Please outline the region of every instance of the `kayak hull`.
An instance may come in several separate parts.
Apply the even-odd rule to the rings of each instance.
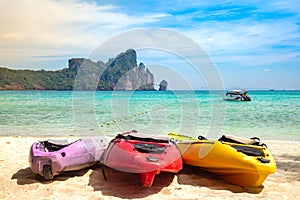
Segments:
[[[145,187],[151,187],[153,183],[156,174],[158,174],[161,172],[168,172],[175,173],[179,172],[182,168],[183,162],[181,154],[176,144],[170,141],[167,137],[163,138],[164,142],[160,142],[161,138],[157,138],[158,140],[149,141],[142,139],[144,138],[135,137],[135,139],[131,139],[117,138],[117,137],[110,142],[107,150],[104,155],[103,163],[107,166],[117,170],[126,172],[131,173],[138,173],[141,183]],[[129,136],[133,135],[138,136],[138,134],[131,133],[127,133],[122,136]],[[156,137],[150,137],[153,139]]]
[[[68,171],[79,170],[90,166],[100,161],[100,159],[106,148],[106,144],[105,140],[101,139],[80,139],[70,143],[62,145],[59,141],[53,142],[48,141],[34,142],[30,148],[29,159],[29,164],[33,173],[36,173],[42,176],[47,180],[53,179],[53,177],[59,174],[64,171]]]
[[[258,187],[264,182],[268,175],[274,173],[276,170],[276,164],[272,155],[266,146],[249,145],[224,142],[213,140],[191,140],[187,141],[181,140],[177,144],[182,154],[183,158],[185,164],[201,167],[201,168],[217,175],[221,178],[230,183],[246,187]]]

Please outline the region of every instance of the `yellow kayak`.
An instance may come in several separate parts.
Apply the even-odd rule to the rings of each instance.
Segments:
[[[177,144],[182,154],[183,158],[185,164],[201,167],[203,169],[216,174],[227,182],[245,187],[257,187],[261,185],[268,176],[276,171],[276,164],[274,159],[267,147],[265,145],[251,144],[246,144],[240,141],[228,140],[232,142],[213,140],[209,140],[201,138],[199,140],[173,132],[168,134],[169,137],[177,140]]]

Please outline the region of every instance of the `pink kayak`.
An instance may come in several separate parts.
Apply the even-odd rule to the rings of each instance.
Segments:
[[[153,183],[156,174],[158,174],[161,172],[166,172],[177,173],[182,169],[183,165],[182,157],[180,152],[175,143],[167,137],[157,137],[147,136],[135,133],[126,133],[117,135],[110,143],[104,155],[103,163],[107,166],[117,170],[126,172],[131,173],[135,173],[139,174],[140,181],[144,187],[151,187]]]
[[[57,175],[64,171],[69,171],[82,169],[90,166],[100,161],[101,158],[106,148],[106,140],[102,139],[80,139],[70,143],[66,143],[67,141],[58,140],[54,141],[49,140],[38,142],[33,143],[30,150],[29,159],[29,163],[32,171],[43,176],[47,180],[53,179],[53,176]]]

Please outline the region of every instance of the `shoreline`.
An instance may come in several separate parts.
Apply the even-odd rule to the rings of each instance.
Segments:
[[[198,199],[203,197],[206,199],[272,199],[297,199],[300,194],[300,142],[296,141],[263,140],[267,144],[276,161],[277,169],[275,173],[268,176],[263,185],[258,188],[247,189],[242,187],[230,184],[222,180],[210,173],[195,167],[185,165],[183,170],[177,174],[167,173],[162,173],[156,176],[154,184],[151,188],[141,188],[138,178],[135,174],[131,174],[118,171],[106,167],[104,168],[107,179],[105,182],[102,172],[102,167],[99,165],[95,165],[87,169],[76,171],[63,173],[57,176],[52,181],[44,181],[39,175],[32,173],[28,163],[28,156],[30,147],[32,143],[40,139],[51,138],[43,136],[38,137],[24,136],[0,136],[0,166],[1,170],[0,179],[0,199],[30,199],[34,198],[55,199],[144,199]],[[79,138],[77,137],[59,137],[53,136],[56,138]]]

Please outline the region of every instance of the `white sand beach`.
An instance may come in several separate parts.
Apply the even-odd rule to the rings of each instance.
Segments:
[[[0,199],[6,199],[8,200],[17,199],[104,199],[203,199],[275,199],[298,199],[300,195],[300,143],[296,142],[266,141],[267,145],[275,158],[277,163],[277,171],[268,177],[261,187],[254,189],[247,189],[234,185],[228,183],[207,172],[201,170],[195,167],[187,166],[178,174],[162,173],[156,176],[153,186],[150,188],[141,188],[137,175],[118,171],[105,167],[105,171],[107,180],[104,180],[101,166],[97,165],[89,168],[78,171],[62,173],[50,181],[45,181],[39,175],[32,173],[28,163],[28,155],[31,144],[42,138],[28,137],[15,137],[2,136],[0,140]]]

